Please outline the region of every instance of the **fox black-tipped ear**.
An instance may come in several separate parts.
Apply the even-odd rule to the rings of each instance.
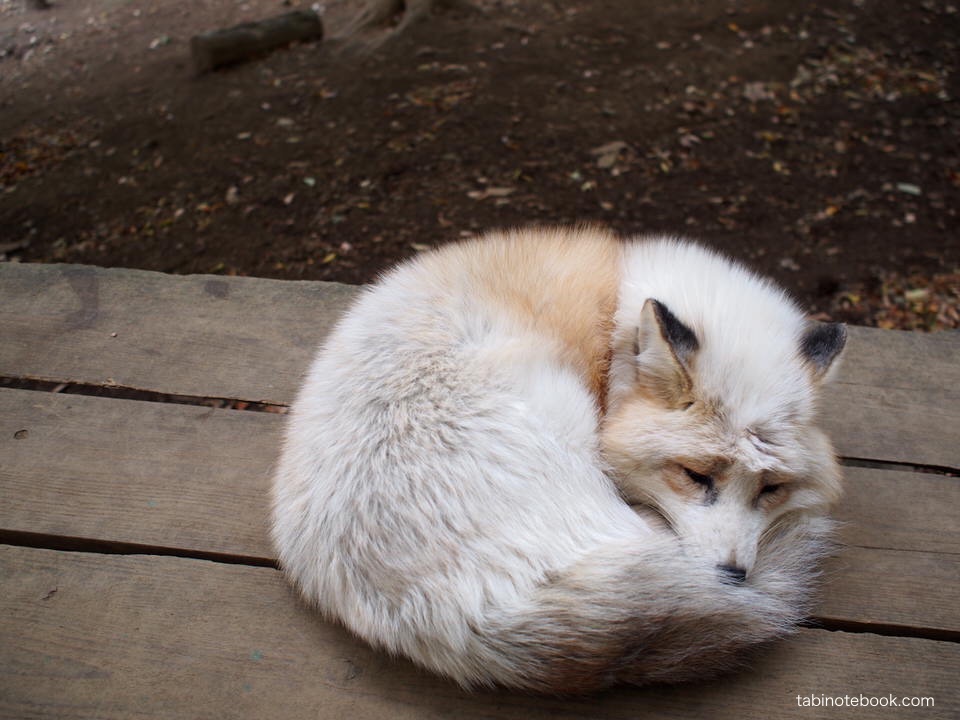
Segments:
[[[647,311],[648,305],[652,310],[662,338],[666,341],[676,358],[685,366],[699,348],[699,342],[694,332],[677,318],[664,304],[654,299],[648,299],[644,306],[643,313]]]
[[[670,406],[679,406],[689,402],[692,389],[690,372],[693,356],[699,348],[699,342],[694,332],[674,315],[664,304],[654,299],[648,299],[643,306],[637,332],[634,353],[638,384],[657,395]]]
[[[815,379],[820,380],[824,378],[844,348],[847,337],[846,326],[841,323],[815,323],[808,328],[801,339],[801,355],[811,369]]]

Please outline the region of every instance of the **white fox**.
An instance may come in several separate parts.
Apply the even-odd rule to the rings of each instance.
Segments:
[[[404,656],[465,686],[495,685],[566,694],[590,691],[617,682],[639,683],[700,678],[733,665],[746,649],[786,633],[804,616],[829,527],[825,514],[840,493],[840,474],[830,443],[814,423],[815,396],[846,341],[843,326],[808,323],[783,292],[734,263],[693,244],[667,238],[622,242],[598,229],[555,230],[505,232],[427,253],[398,267],[364,293],[325,342],[294,405],[275,480],[273,535],[282,567],[308,601],[373,645]]]

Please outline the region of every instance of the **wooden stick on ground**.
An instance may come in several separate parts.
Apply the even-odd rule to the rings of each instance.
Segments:
[[[256,22],[240,24],[231,28],[215,30],[195,36],[190,40],[194,67],[198,75],[222,66],[245,61],[292,42],[320,40],[323,36],[323,26],[320,17],[312,10],[300,10]]]

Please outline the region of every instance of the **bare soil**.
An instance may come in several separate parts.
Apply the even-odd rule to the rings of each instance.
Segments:
[[[0,259],[134,267],[181,273],[217,273],[366,282],[395,261],[436,245],[497,227],[536,223],[600,222],[624,234],[663,232],[693,236],[746,261],[785,284],[814,315],[888,327],[936,329],[960,326],[960,243],[956,234],[960,192],[960,9],[956,0],[738,1],[727,0],[549,2],[514,0],[478,2],[484,13],[434,13],[367,58],[348,52],[339,36],[358,4],[343,0],[324,8],[329,40],[284,49],[235,67],[198,77],[190,70],[189,37],[199,32],[310,6],[273,0],[62,0],[46,11],[25,10],[20,0],[0,0]]]

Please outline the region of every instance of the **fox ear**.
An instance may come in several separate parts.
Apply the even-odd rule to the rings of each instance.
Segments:
[[[814,323],[805,331],[801,341],[801,355],[811,371],[815,380],[819,381],[825,379],[845,346],[847,335],[846,326],[841,323]]]
[[[648,299],[643,307],[632,350],[636,372],[636,384],[659,398],[670,407],[681,407],[691,401],[692,385],[690,374],[692,360],[699,347],[698,339],[692,330],[682,322],[662,303],[654,299]]]

